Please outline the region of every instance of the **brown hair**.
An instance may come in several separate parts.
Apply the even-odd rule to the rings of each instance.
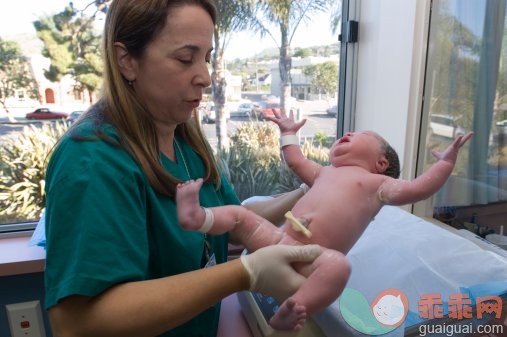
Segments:
[[[397,153],[394,149],[386,140],[379,136],[381,146],[381,150],[389,163],[388,167],[386,169],[382,174],[393,178],[398,179],[400,175],[400,162]]]
[[[104,73],[102,96],[97,105],[97,109],[92,109],[88,115],[96,121],[96,130],[98,137],[111,141],[99,129],[102,119],[113,125],[117,130],[120,136],[120,143],[135,159],[139,163],[153,188],[163,195],[174,196],[176,185],[180,181],[164,169],[160,159],[160,153],[155,126],[146,106],[137,98],[132,88],[123,77],[117,63],[115,42],[121,42],[132,56],[138,58],[142,56],[147,46],[164,27],[168,15],[176,8],[189,5],[199,6],[206,10],[215,24],[217,15],[213,0],[117,0],[112,2],[106,17],[103,41]],[[177,126],[175,134],[184,138],[203,160],[206,169],[205,180],[210,181],[219,186],[220,182],[220,176],[211,150],[206,141],[195,113],[190,120]]]
[[[400,175],[400,165],[399,158],[395,150],[388,144],[387,145],[384,154],[389,163],[389,164],[388,168],[382,173],[385,175],[398,179]]]

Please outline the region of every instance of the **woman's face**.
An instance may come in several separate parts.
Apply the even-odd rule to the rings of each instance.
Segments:
[[[210,85],[211,80],[207,66],[209,62],[212,49],[212,39],[214,27],[211,17],[205,10],[197,6],[182,6],[172,10],[166,20],[166,24],[160,33],[148,44],[143,56],[135,61],[136,67],[136,76],[133,85],[137,94],[148,108],[157,126],[174,126],[188,120],[191,116],[193,109],[197,108],[202,97],[203,89]]]

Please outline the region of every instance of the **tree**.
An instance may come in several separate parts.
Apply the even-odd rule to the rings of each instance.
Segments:
[[[22,54],[21,49],[17,42],[11,41],[5,41],[0,38],[0,102],[8,115],[10,120],[13,121],[14,119],[9,113],[6,103],[7,98],[12,97],[15,95],[16,90],[23,89],[30,98],[39,100],[37,84],[30,70],[29,60]]]
[[[477,73],[480,55],[480,39],[476,37],[472,31],[464,25],[455,17],[449,13],[445,5],[435,7],[436,14],[430,33],[430,40],[428,52],[433,61],[428,63],[426,72],[429,76],[427,92],[432,96],[430,111],[445,114],[459,118],[463,126],[467,127],[471,126],[475,95],[475,91],[477,86],[475,73]],[[434,79],[448,79],[443,81]]]
[[[277,42],[269,28],[270,23],[277,25],[280,33],[279,56],[279,70],[281,82],[281,91],[280,104],[287,111],[287,99],[291,93],[291,78],[290,73],[292,66],[290,44],[301,22],[307,21],[314,12],[326,10],[333,1],[327,0],[259,0],[256,5],[260,15],[252,19],[256,24],[256,30],[263,35],[267,34],[272,37],[275,42]]]
[[[100,86],[103,67],[100,57],[100,35],[95,30],[93,25],[96,14],[105,10],[108,2],[102,1],[95,1],[90,4],[97,4],[95,13],[90,16],[74,8],[72,2],[61,12],[52,16],[43,17],[33,23],[38,37],[44,44],[42,55],[49,58],[51,62],[50,67],[45,72],[46,78],[54,82],[59,81],[63,76],[68,75],[72,76],[76,82],[76,90],[80,92],[88,91],[89,103],[93,103],[93,92]]]
[[[226,0],[216,0],[215,3],[218,13],[218,19],[215,25],[214,36],[214,52],[212,56],[212,91],[216,112],[216,121],[217,149],[228,148],[227,126],[224,110],[226,98],[225,94],[227,85],[225,76],[224,61],[224,52],[233,32],[244,30],[252,26],[252,22],[250,19],[253,15],[253,5],[248,1]]]
[[[334,34],[338,31],[338,27],[340,27],[341,21],[342,5],[342,1],[332,1],[331,4],[331,10],[330,27],[333,34]]]
[[[308,58],[308,57],[312,56],[313,53],[311,49],[309,48],[296,48],[295,52],[294,53],[294,57]]]
[[[311,77],[312,86],[316,88],[320,94],[324,93],[324,94],[328,95],[332,93],[336,93],[338,88],[338,84],[337,80],[338,76],[338,65],[334,62],[329,61],[324,63],[308,66],[303,69],[304,75]]]

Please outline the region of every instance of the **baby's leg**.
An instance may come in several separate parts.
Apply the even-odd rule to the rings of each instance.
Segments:
[[[299,265],[295,268],[302,274],[308,277],[298,291],[281,304],[278,310],[269,322],[272,327],[279,330],[290,330],[301,325],[301,317],[313,314],[331,304],[340,295],[344,288],[350,274],[350,266],[344,255],[337,251],[323,248],[324,252],[311,264]],[[304,315],[300,315],[303,308]]]
[[[233,205],[214,207],[205,209],[200,206],[198,193],[203,181],[199,179],[194,182],[188,182],[178,185],[176,195],[176,202],[179,222],[182,227],[189,230],[197,230],[212,234],[221,234],[228,232],[243,243],[250,253],[264,246],[278,243],[281,239],[282,235],[282,231],[265,219],[241,206]]]

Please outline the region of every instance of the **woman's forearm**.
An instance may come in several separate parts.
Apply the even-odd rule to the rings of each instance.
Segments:
[[[245,205],[245,207],[254,212],[260,216],[268,220],[272,223],[278,225],[284,222],[284,214],[288,211],[292,209],[295,204],[304,194],[302,189],[296,189],[296,190],[285,193],[278,196],[270,200],[256,202],[251,204]]]
[[[249,277],[239,259],[214,266],[214,267],[158,279],[120,284],[109,289],[96,297],[72,296],[62,300],[54,307],[49,310],[49,315],[54,337],[107,336],[120,336],[124,337],[155,336],[182,324],[234,292],[249,289]]]

